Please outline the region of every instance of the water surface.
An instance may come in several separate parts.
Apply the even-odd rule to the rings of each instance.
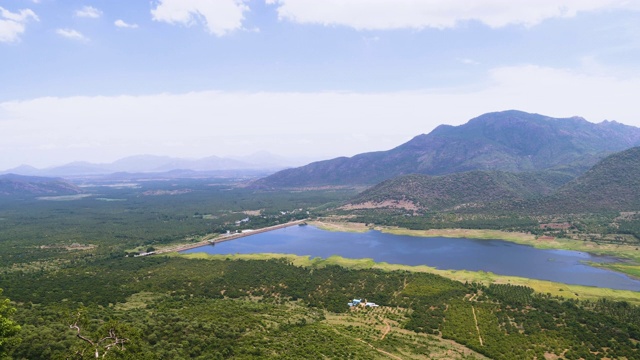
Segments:
[[[584,262],[616,262],[614,258],[594,255],[583,252],[564,250],[545,250],[499,240],[482,240],[458,238],[430,238],[388,234],[377,231],[362,233],[332,232],[321,230],[312,226],[295,226],[253,235],[229,241],[185,251],[184,253],[205,252],[211,254],[233,254],[276,253],[302,255],[326,258],[333,255],[356,259],[370,258],[377,262],[410,265],[426,265],[442,269],[485,271],[497,274],[553,281],[563,283],[640,291],[640,281],[621,273],[589,266]]]

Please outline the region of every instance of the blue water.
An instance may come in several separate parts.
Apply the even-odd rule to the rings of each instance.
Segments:
[[[627,290],[640,291],[640,281],[619,273],[586,265],[587,261],[603,263],[618,261],[614,258],[598,256],[582,252],[563,250],[545,250],[498,240],[481,240],[458,238],[427,238],[387,234],[376,231],[361,233],[331,232],[321,230],[312,226],[295,226],[258,234],[234,240],[189,250],[183,253],[205,252],[211,254],[232,254],[275,253],[305,255],[324,258],[334,255],[338,255],[346,258],[370,258],[377,262],[410,265],[426,265],[442,269],[485,271],[497,274],[523,277],[565,283]]]

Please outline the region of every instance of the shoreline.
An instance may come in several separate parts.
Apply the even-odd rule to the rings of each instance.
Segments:
[[[221,236],[210,238],[206,235],[202,241],[196,243],[179,245],[178,246],[166,248],[155,251],[150,255],[167,254],[165,253],[179,252],[205,246],[233,240],[253,235],[271,231],[284,228],[302,224],[308,221],[304,219],[290,222],[284,224],[280,224],[258,229],[242,232],[241,233],[225,234]]]

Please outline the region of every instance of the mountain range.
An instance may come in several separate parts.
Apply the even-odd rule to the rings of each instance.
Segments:
[[[38,169],[28,165],[23,165],[0,173],[39,176],[59,177],[93,175],[100,175],[118,173],[164,173],[179,170],[197,172],[203,172],[237,170],[269,170],[274,171],[293,166],[297,166],[306,163],[305,159],[295,159],[282,157],[265,152],[260,152],[248,156],[229,158],[213,156],[197,159],[188,159],[165,156],[147,155],[139,155],[123,158],[111,163],[103,163],[99,164],[86,162],[75,162],[59,166],[42,169]]]
[[[487,171],[530,172],[552,169],[556,171],[576,176],[587,170],[606,155],[640,145],[640,128],[626,125],[613,121],[605,121],[596,124],[579,117],[557,118],[513,110],[485,114],[470,120],[466,124],[458,126],[441,125],[428,134],[418,135],[406,143],[387,151],[370,152],[357,155],[316,162],[301,167],[282,170],[255,182],[253,186],[270,188],[287,187],[303,187],[371,185],[402,175],[415,174],[441,175],[479,170]]]
[[[388,151],[380,151],[312,163],[301,167],[282,170],[252,183],[255,188],[282,188],[367,185],[371,187],[349,201],[342,209],[399,208],[415,211],[492,212],[562,213],[598,211],[640,211],[640,129],[611,121],[595,124],[578,117],[556,118],[513,110],[482,115],[460,126],[441,125],[428,134],[417,136],[408,142]],[[10,170],[17,173],[56,176],[108,174],[108,178],[123,179],[133,176],[155,176],[162,172],[170,177],[196,177],[213,170],[231,172],[276,166],[278,159],[268,153],[253,156],[254,163],[215,157],[192,160],[149,155],[128,157],[109,164],[73,163],[60,167],[41,170],[25,167]],[[12,175],[0,175],[0,195],[15,194],[73,194],[81,192],[75,186],[58,178]],[[252,176],[266,173],[253,171]]]

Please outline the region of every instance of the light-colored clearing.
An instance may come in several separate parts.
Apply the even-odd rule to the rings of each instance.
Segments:
[[[368,201],[363,203],[353,204],[348,204],[341,207],[338,209],[345,210],[368,209],[388,208],[403,209],[413,211],[420,210],[413,202],[405,200],[386,200],[381,202],[376,202]]]
[[[478,335],[480,346],[484,346],[483,343],[482,336],[481,338],[480,330],[478,324],[477,318],[474,306],[471,306],[474,319],[475,325]]]
[[[126,302],[116,304],[114,309],[125,311],[125,310],[140,309],[146,308],[148,304],[164,295],[150,292],[140,292],[132,295],[127,298]]]
[[[94,196],[91,194],[75,194],[77,195],[73,195],[51,196],[38,197],[37,200],[54,201],[68,201],[79,200],[84,198]]]
[[[339,232],[348,232],[361,233],[366,232],[371,230],[371,228],[365,224],[361,223],[339,222],[324,221],[318,220],[309,222],[309,224],[318,228],[322,230],[328,231]]]

